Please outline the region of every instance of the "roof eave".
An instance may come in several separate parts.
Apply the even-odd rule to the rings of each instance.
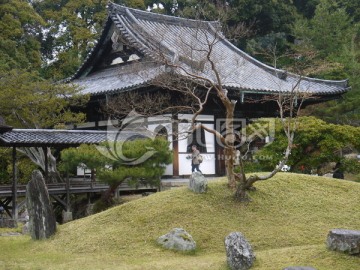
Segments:
[[[63,82],[67,83],[70,82],[75,79],[78,79],[91,64],[93,62],[101,48],[108,34],[108,32],[112,24],[112,19],[108,16],[103,28],[102,32],[96,44],[92,49],[87,55],[87,56],[81,65],[75,73],[75,74],[63,80]]]

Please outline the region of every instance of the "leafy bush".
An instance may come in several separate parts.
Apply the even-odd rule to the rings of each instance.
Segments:
[[[347,125],[337,125],[328,123],[314,117],[301,117],[299,120],[299,126],[296,132],[292,149],[287,165],[292,166],[292,171],[305,172],[309,172],[315,170],[328,163],[333,162],[341,164],[341,169],[347,172],[356,173],[360,173],[360,165],[356,161],[345,158],[344,154],[348,152],[355,152],[360,150],[360,128]],[[274,158],[262,160],[260,165],[265,169],[272,168],[278,164],[282,157],[287,144],[287,138],[282,130],[280,122],[276,123],[276,133],[274,141],[270,144],[264,147],[256,153],[255,158],[261,156],[271,156]]]

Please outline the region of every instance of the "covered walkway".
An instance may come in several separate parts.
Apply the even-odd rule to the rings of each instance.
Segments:
[[[118,132],[90,130],[66,130],[44,129],[14,129],[10,126],[0,125],[0,147],[5,147],[12,148],[12,166],[13,172],[12,179],[11,192],[9,186],[0,187],[0,204],[12,219],[17,220],[19,207],[18,196],[25,195],[25,186],[18,186],[18,180],[17,157],[17,148],[36,147],[42,148],[44,153],[48,153],[46,148],[51,147],[61,149],[69,147],[76,147],[82,144],[99,144],[106,141],[124,141],[130,139],[142,138],[141,135],[127,131]],[[66,183],[51,184],[49,187],[49,194],[69,211],[70,205],[70,194],[76,192],[99,192],[107,189],[107,185],[92,182],[87,184],[85,182],[81,187],[72,185],[67,177]],[[45,181],[49,186],[48,181],[49,172],[48,168],[49,162],[47,154],[44,155],[45,168],[44,175]]]

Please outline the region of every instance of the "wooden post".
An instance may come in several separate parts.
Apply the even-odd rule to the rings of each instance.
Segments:
[[[92,189],[94,188],[95,180],[95,176],[96,178],[95,173],[96,173],[95,169],[91,169],[91,174],[90,178],[91,176],[90,183],[90,188]]]
[[[215,137],[215,171],[216,175],[221,176],[227,175],[226,174],[225,165],[224,150],[224,149],[217,141]],[[214,119],[215,130],[218,130],[216,131],[221,132],[221,128],[222,122],[219,121],[217,116],[215,114]]]
[[[173,154],[173,176],[179,176],[179,158],[178,139],[178,117],[179,116],[175,115],[173,117],[172,130],[172,134]]]
[[[66,180],[66,211],[69,212],[71,211],[70,200],[70,184],[69,175],[67,171]]]
[[[87,192],[87,198],[88,204],[91,204],[91,193],[89,192]]]
[[[12,193],[12,217],[16,222],[18,218],[17,197],[17,161],[16,152],[16,148],[14,145],[12,154],[13,164],[13,174]]]

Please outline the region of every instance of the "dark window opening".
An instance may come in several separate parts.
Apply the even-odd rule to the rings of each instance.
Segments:
[[[187,152],[192,152],[192,148],[191,150],[192,145],[196,145],[198,150],[201,152],[199,153],[207,153],[206,141],[205,136],[205,130],[200,128],[201,129],[196,129],[193,133],[189,135],[187,142]]]
[[[160,125],[161,126],[156,127],[155,131],[153,132],[155,132],[155,136],[157,137],[161,137],[167,140],[168,136],[168,134],[167,130],[164,126]]]

